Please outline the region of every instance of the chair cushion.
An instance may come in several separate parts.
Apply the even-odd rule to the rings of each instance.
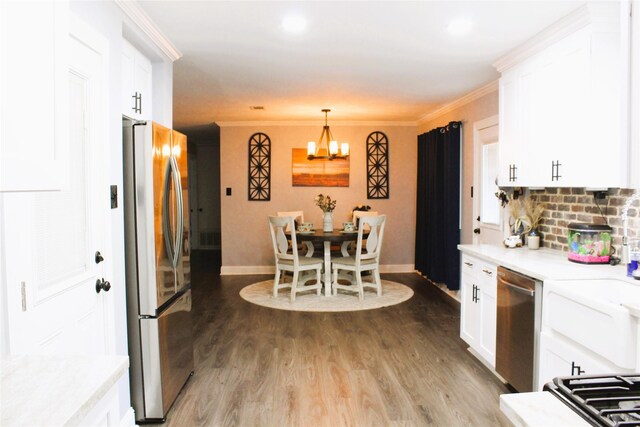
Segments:
[[[302,266],[310,265],[315,264],[320,264],[324,263],[323,259],[312,257],[308,257],[300,256],[299,259],[299,265]],[[293,260],[288,260],[284,259],[283,261],[282,259],[278,261],[278,263],[283,264],[289,265],[293,265]]]
[[[345,265],[354,266],[356,262],[355,257],[351,256],[347,257],[339,257],[335,259],[332,259],[332,263],[335,264],[340,264]],[[361,260],[361,265],[367,265],[376,264],[376,260],[372,258],[368,259]]]

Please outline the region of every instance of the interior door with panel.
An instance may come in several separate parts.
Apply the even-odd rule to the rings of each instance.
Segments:
[[[15,193],[5,195],[3,222],[6,245],[5,251],[8,309],[9,351],[13,354],[35,353],[46,354],[82,354],[113,353],[115,336],[114,331],[113,291],[109,292],[112,267],[110,244],[110,210],[109,187],[109,154],[106,128],[108,67],[107,59],[108,45],[106,40],[92,30],[77,23],[69,38],[70,62],[67,74],[70,118],[69,160],[70,186],[62,191]]]

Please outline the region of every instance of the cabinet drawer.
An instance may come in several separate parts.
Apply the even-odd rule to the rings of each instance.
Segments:
[[[462,254],[461,271],[463,273],[469,273],[476,277],[476,271],[478,271],[481,264],[480,260],[466,254]]]
[[[571,343],[567,340],[552,333],[546,332],[540,334],[540,352],[538,383],[538,388],[540,389],[554,378],[559,376],[592,375],[616,373],[630,373],[634,370],[625,370],[596,356],[585,349]]]

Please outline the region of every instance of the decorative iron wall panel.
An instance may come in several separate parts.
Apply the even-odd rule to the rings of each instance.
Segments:
[[[269,137],[263,133],[259,132],[252,135],[249,140],[249,152],[248,201],[268,201],[270,200],[271,154],[271,142]]]
[[[371,133],[367,139],[367,195],[368,199],[389,199],[389,177],[388,138],[384,133],[377,131]]]

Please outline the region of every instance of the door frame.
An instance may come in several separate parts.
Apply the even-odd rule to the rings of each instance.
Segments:
[[[480,214],[480,200],[481,198],[479,189],[480,189],[481,172],[482,166],[481,161],[481,152],[482,144],[480,140],[480,131],[493,126],[498,126],[499,122],[499,115],[497,114],[473,123],[473,192],[472,209],[473,213],[472,218],[472,230],[480,226],[480,225],[477,219]],[[480,244],[480,234],[472,233],[473,244]],[[502,224],[502,229],[504,228],[504,224]]]

